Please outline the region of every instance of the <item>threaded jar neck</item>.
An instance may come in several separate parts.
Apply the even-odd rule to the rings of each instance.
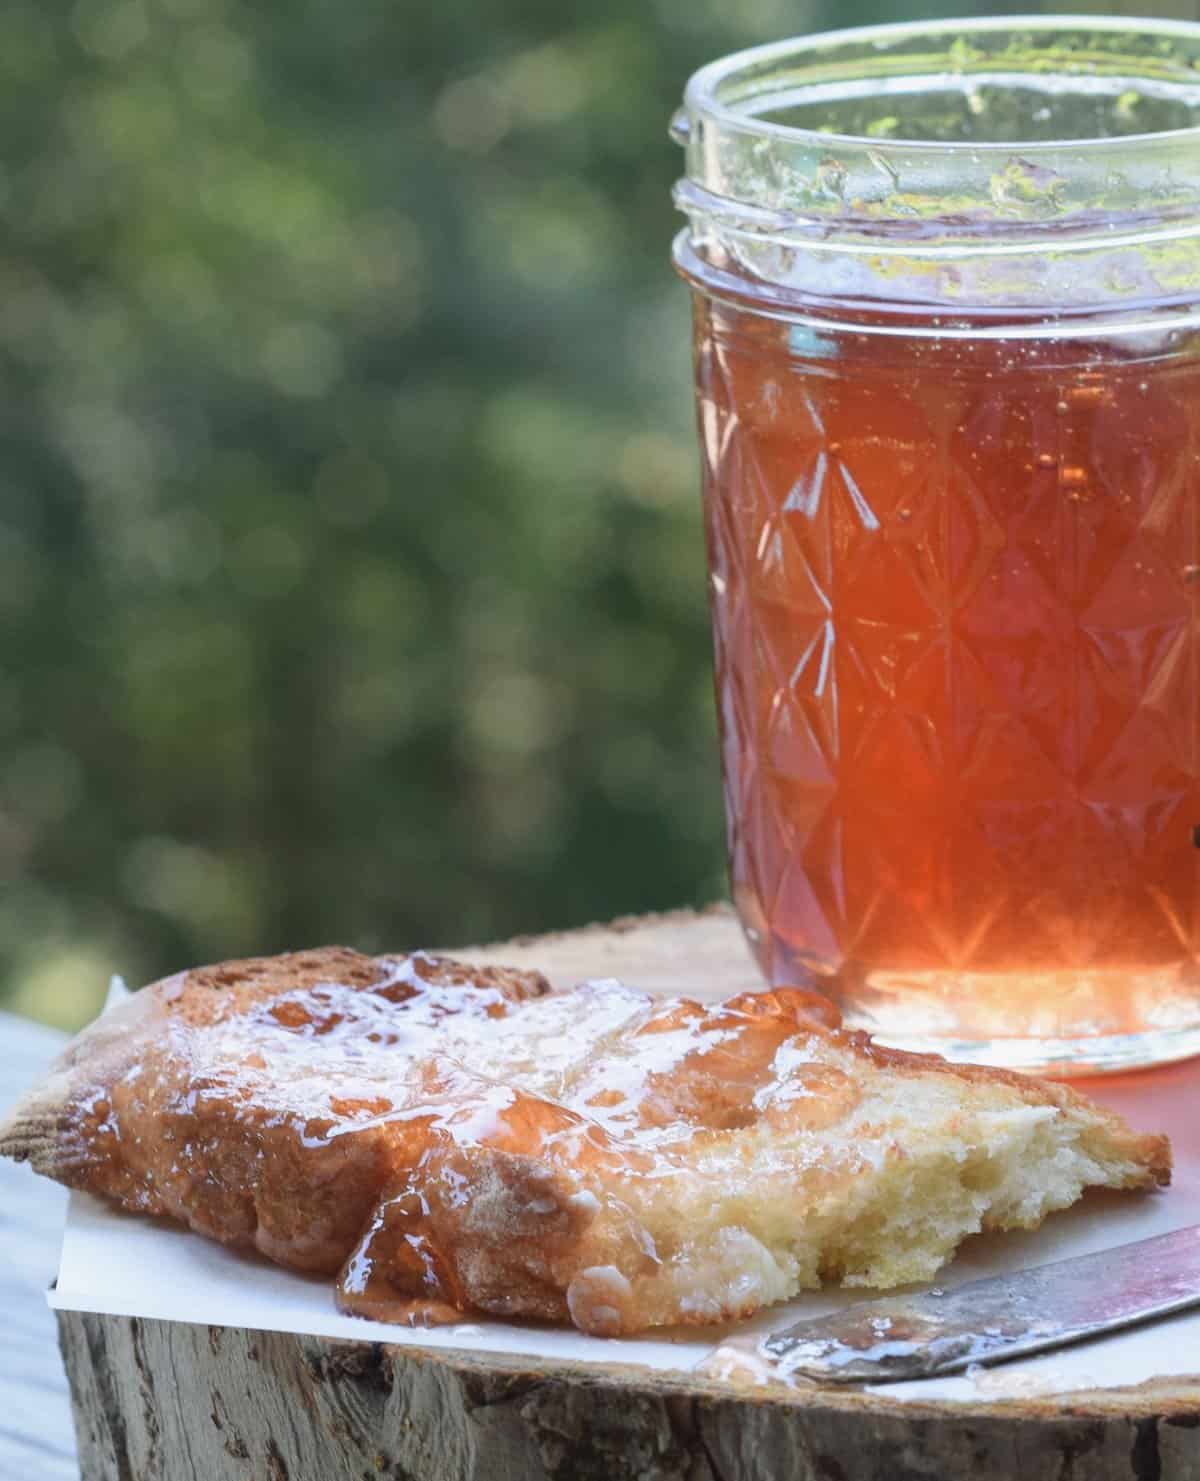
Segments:
[[[672,131],[687,153],[675,200],[689,220],[675,251],[682,272],[704,287],[783,308],[862,304],[890,314],[961,312],[976,318],[1200,314],[1200,24],[1054,16],[887,26],[803,38],[738,53],[703,68],[691,78]]]

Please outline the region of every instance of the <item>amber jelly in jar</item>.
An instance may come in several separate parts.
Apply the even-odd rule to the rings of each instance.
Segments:
[[[880,27],[785,42],[721,59],[693,76],[672,130],[687,152],[675,262],[694,290],[696,379],[731,878],[741,922],[768,979],[823,989],[851,1022],[892,1043],[980,1061],[1070,1074],[1151,1064],[1200,1053],[1200,25],[1120,19],[1041,17]]]

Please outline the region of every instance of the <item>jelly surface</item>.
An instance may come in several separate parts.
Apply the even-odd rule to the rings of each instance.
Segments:
[[[908,1042],[1123,1034],[1199,1027],[1200,631],[1200,360],[1196,346],[1164,333],[1099,341],[961,333],[944,337],[838,331],[833,336],[696,298],[697,371],[731,871],[737,906],[768,977],[823,987],[853,1022]]]
[[[229,1244],[253,1247],[289,1267],[336,1275],[338,1303],[349,1312],[400,1323],[457,1320],[466,1309],[573,1321],[584,1330],[610,1336],[656,1318],[633,1309],[633,1279],[673,1253],[655,1248],[639,1210],[672,1197],[673,1178],[686,1176],[700,1146],[719,1159],[725,1134],[760,1124],[766,1133],[820,1128],[845,1115],[859,1097],[852,1078],[820,1057],[837,1017],[827,1001],[798,988],[744,995],[710,1008],[686,999],[656,999],[610,980],[551,995],[537,974],[477,972],[423,954],[377,961],[342,952],[333,973],[325,954],[290,959],[297,985],[263,990],[252,965],[220,982],[192,973],[160,987],[154,1032],[115,1081],[88,1103],[81,1132],[91,1187],[143,1212],[169,1215]]]

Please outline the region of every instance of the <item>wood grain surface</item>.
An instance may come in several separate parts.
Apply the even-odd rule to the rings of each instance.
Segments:
[[[844,1481],[1196,1481],[1200,1476],[1200,1388],[1189,1383],[1059,1400],[990,1405],[904,1404],[853,1391],[777,1394],[627,1367],[536,1363],[527,1358],[424,1352],[382,1344],[88,1315],[61,1314],[63,1347],[80,1416],[84,1481],[367,1481]]]
[[[45,1294],[57,1270],[66,1197],[65,1190],[33,1174],[28,1167],[0,1160],[0,1430],[0,1479],[11,1481],[79,1481],[67,1383]],[[0,1013],[0,1112],[40,1073],[65,1041],[65,1036],[22,1019]]]

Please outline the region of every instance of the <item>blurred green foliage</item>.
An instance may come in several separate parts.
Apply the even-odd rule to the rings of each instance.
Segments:
[[[668,268],[676,155],[664,132],[689,70],[725,50],[808,29],[899,16],[881,1],[690,0],[442,0],[436,5],[298,0],[285,11],[209,0],[10,0],[0,11],[3,491],[0,495],[0,995],[18,1009],[70,1025],[90,1015],[111,969],[139,982],[189,962],[335,939],[371,948],[479,940],[712,897],[723,888],[722,842],[691,404],[686,294]]]

